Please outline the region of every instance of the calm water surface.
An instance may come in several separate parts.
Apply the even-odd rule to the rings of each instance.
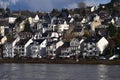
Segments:
[[[88,65],[72,64],[0,64],[0,80],[120,80],[120,66],[118,65],[111,65],[113,66],[107,65]]]

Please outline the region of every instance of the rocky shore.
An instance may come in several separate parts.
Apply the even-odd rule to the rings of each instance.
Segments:
[[[27,64],[31,63],[32,64],[37,64],[35,63],[40,64],[86,64],[95,65],[99,64],[108,65],[120,65],[120,60],[100,60],[88,59],[90,60],[80,59],[79,61],[71,59],[63,59],[65,60],[57,59],[52,60],[44,59],[18,59],[20,60],[12,59],[0,59],[0,64],[9,63],[13,63],[22,64],[27,63]]]

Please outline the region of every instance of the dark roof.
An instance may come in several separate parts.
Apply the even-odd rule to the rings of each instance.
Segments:
[[[34,42],[32,44],[36,43],[34,44],[40,44],[46,39],[37,39],[32,41]]]
[[[15,34],[14,35],[12,34],[8,34],[6,35],[7,39],[7,42],[11,43],[17,38],[14,38]]]
[[[2,51],[4,50],[2,50],[4,46],[0,44],[0,53],[4,52]]]
[[[30,39],[22,39],[15,45],[25,45],[29,40]]]
[[[53,42],[49,42],[48,41],[47,46],[53,45],[51,44],[56,44],[58,42],[56,41],[51,41]]]
[[[97,28],[95,29],[96,33],[100,33],[101,36],[107,37],[108,33],[108,30],[103,28]]]
[[[53,44],[53,42],[49,42],[48,41],[47,46],[51,46],[49,45]]]
[[[4,37],[0,35],[0,40]]]
[[[97,36],[90,36],[92,37],[88,37],[87,40],[86,38],[84,42],[87,43],[92,42],[97,43],[101,38],[101,36],[95,37]]]
[[[81,32],[82,28],[74,28],[73,32]]]
[[[69,23],[71,19],[72,18],[67,18],[65,19],[67,23]]]
[[[48,32],[46,32],[42,34],[42,37],[47,37],[48,36]]]
[[[63,43],[62,48],[66,48],[70,47],[70,42],[64,42],[64,45]]]
[[[81,32],[82,28],[79,24],[76,24],[74,30],[73,28],[73,32]]]
[[[45,26],[47,28],[48,27],[48,23],[44,23],[42,24],[44,28]]]
[[[90,30],[91,28],[91,26],[87,23],[85,26],[84,30]]]
[[[11,28],[11,29],[15,27],[15,26],[14,22],[13,24],[9,24],[9,28]]]
[[[75,17],[75,21],[78,22],[82,21],[83,17]]]
[[[26,38],[31,38],[33,35],[33,33],[29,32],[20,32],[19,35],[20,37],[24,38],[28,39]],[[29,35],[29,36],[28,37],[28,35]]]
[[[9,25],[8,21],[0,21],[0,26],[9,26]]]

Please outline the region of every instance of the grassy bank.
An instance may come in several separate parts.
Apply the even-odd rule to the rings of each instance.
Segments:
[[[120,60],[110,60],[112,61],[106,60],[91,60],[93,59],[89,60],[91,59],[88,60],[82,59],[76,62],[76,60],[70,59],[63,59],[65,60],[57,59],[53,60],[41,59],[18,59],[20,60],[12,59],[0,59],[0,63],[2,64],[3,63],[30,63],[34,64],[32,63],[46,64],[99,64],[112,65],[120,65]]]

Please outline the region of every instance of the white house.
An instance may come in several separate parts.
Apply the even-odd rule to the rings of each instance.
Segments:
[[[8,22],[12,24],[13,23],[14,23],[17,18],[15,17],[9,17],[8,20]]]
[[[16,47],[15,48],[16,43],[21,39],[18,37],[17,38],[10,42],[8,42],[4,44],[4,48],[3,53],[4,53],[4,57],[9,57],[13,58],[15,56],[14,52],[16,51],[14,51]]]
[[[85,39],[81,45],[80,49],[82,54],[83,58],[88,57],[99,57],[100,54],[103,54],[103,52],[108,45],[109,44],[107,40],[103,37],[101,38],[102,37],[91,36],[93,37],[89,37]]]
[[[5,34],[6,30],[4,29],[9,29],[9,27],[7,26],[0,26],[0,34],[1,36],[5,36]]]
[[[103,54],[104,49],[108,46],[109,43],[103,36],[97,43],[96,45],[98,48],[100,52],[100,54]]]
[[[81,39],[79,42],[78,50],[79,49],[80,49],[82,42],[83,44],[84,39]]]
[[[70,23],[74,22],[74,18],[71,18],[69,22]]]
[[[95,7],[94,6],[91,8],[91,12],[94,12],[95,11]]]
[[[48,42],[58,41],[59,35],[57,32],[52,32],[47,36],[50,37],[46,40],[48,40]]]
[[[59,36],[57,32],[52,32],[51,37],[51,38],[54,37],[58,38]]]
[[[40,20],[38,15],[36,15],[33,21],[34,22],[38,22]]]
[[[23,31],[25,26],[25,21],[22,21],[19,25],[19,27],[16,27],[16,31],[19,32]]]
[[[100,20],[100,16],[99,16],[96,14],[95,18],[94,16],[94,21],[99,21]]]
[[[63,44],[65,45],[62,47],[67,46],[65,48],[61,49],[61,55],[58,56],[62,58],[67,58],[80,54],[80,47],[84,40],[84,39],[73,38],[70,42],[71,43],[68,42]]]
[[[20,41],[20,37],[18,37],[13,41],[12,46],[12,52],[11,57],[14,57],[15,56],[14,51],[16,47],[15,48],[16,43]]]
[[[50,55],[52,60],[53,59],[54,59],[57,53],[54,52],[58,49],[58,48],[64,44],[64,42],[62,41],[57,41],[59,42],[54,42],[49,44],[49,42],[46,49],[46,52],[49,57]]]
[[[41,32],[36,32],[34,36],[34,39],[38,39],[42,38],[42,36]]]
[[[93,22],[91,24],[91,30],[94,31],[95,31],[95,28],[99,27],[101,24],[101,20],[100,22],[99,17],[98,17],[96,18],[95,18]]]
[[[68,18],[71,18],[71,15],[69,13]]]
[[[7,37],[5,36],[0,40],[0,44],[3,44],[7,41]]]
[[[25,56],[29,55],[30,51],[29,53],[30,49],[29,51],[29,46],[33,41],[32,37],[25,45],[24,48],[24,56]]]
[[[115,24],[115,20],[113,18],[111,21],[112,24]]]
[[[18,56],[21,57],[28,57],[26,56],[30,53],[27,54],[28,51],[30,51],[28,47],[30,44],[31,42],[32,44],[32,39],[19,39],[21,40],[17,42],[14,49],[14,52],[20,55]],[[16,51],[17,52],[15,52],[15,51]],[[15,54],[14,53],[14,55],[15,55]]]
[[[2,57],[11,57],[12,55],[12,49],[13,51],[12,46],[12,44],[10,43],[5,43],[4,46],[3,52],[4,56]]]
[[[81,22],[82,24],[86,23],[86,19],[84,17]]]
[[[64,24],[60,24],[58,28],[59,31],[62,32],[65,30],[68,30],[69,28],[69,26],[66,22],[65,20]]]
[[[33,22],[33,18],[31,17],[29,17],[28,20],[31,25]]]
[[[56,43],[56,49],[57,49],[65,43],[62,41],[60,41]]]
[[[115,54],[108,59],[110,60],[114,60],[115,58],[119,58],[119,55],[117,54]]]
[[[41,58],[46,55],[46,48],[47,40],[45,39],[38,39],[40,40],[35,40],[33,41],[35,42],[31,43],[30,47],[31,51],[30,49],[31,52],[31,55],[29,55],[33,58]]]

